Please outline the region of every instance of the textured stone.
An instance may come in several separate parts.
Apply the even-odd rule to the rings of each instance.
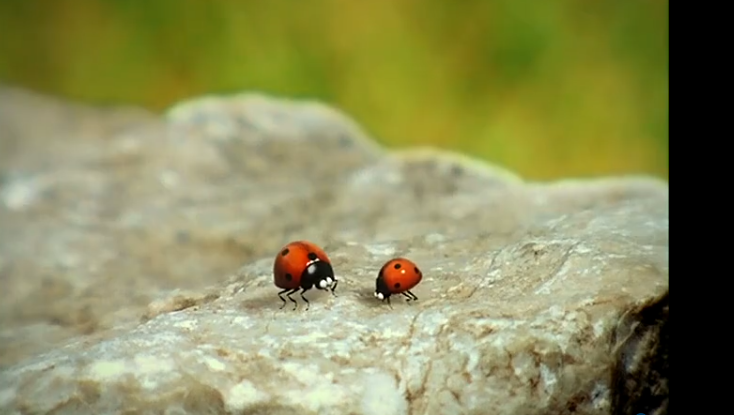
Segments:
[[[650,178],[636,177],[530,183],[502,169],[438,150],[384,151],[346,116],[321,104],[250,94],[198,98],[173,107],[162,118],[136,109],[88,108],[4,87],[0,94],[0,277],[3,285],[0,320],[0,413],[425,414],[667,413],[668,390],[668,184]],[[340,280],[337,297],[311,291],[311,309],[282,309],[271,276],[274,252],[295,238],[311,240],[328,251]],[[421,300],[410,305],[394,299],[392,309],[373,298],[374,280],[381,263],[397,255],[409,257],[422,267],[425,279],[413,291]]]

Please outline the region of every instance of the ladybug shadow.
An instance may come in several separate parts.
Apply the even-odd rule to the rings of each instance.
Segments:
[[[310,311],[316,308],[332,308],[326,303],[332,303],[336,305],[340,302],[353,298],[362,305],[369,308],[390,310],[391,308],[413,306],[412,301],[408,302],[402,295],[392,295],[390,303],[374,298],[374,289],[365,289],[361,290],[349,290],[337,291],[333,297],[331,293],[310,290],[305,293],[310,305],[304,302],[300,295],[300,290],[291,296],[296,302],[297,306],[284,295],[286,301],[285,306],[275,291],[251,293],[239,302],[239,310],[248,311],[256,312],[261,311],[288,312]]]
[[[273,310],[277,311],[282,305],[281,300],[275,295],[271,296],[252,296],[244,299],[239,302],[239,308],[242,310],[260,311],[265,310]]]
[[[309,290],[304,294],[308,300],[310,304],[304,302],[300,295],[300,291],[292,294],[291,298],[296,301],[296,304],[289,300],[287,296],[283,295],[286,301],[285,305],[277,293],[277,291],[273,291],[266,294],[260,292],[249,296],[238,303],[241,310],[262,311],[284,311],[293,312],[304,311],[315,306],[327,301],[330,294],[319,292],[315,290]]]
[[[374,295],[374,289],[370,289],[368,290],[363,290],[355,293],[358,302],[370,308],[384,308],[389,311],[392,308],[407,306],[413,306],[412,301],[405,301],[404,297],[400,295],[393,295],[390,300],[390,303],[384,300],[377,299]]]
[[[374,297],[374,289],[370,290],[369,288],[364,290],[354,291],[353,294],[356,298],[358,302],[366,306],[371,307],[378,307],[382,305],[387,306],[379,300]]]

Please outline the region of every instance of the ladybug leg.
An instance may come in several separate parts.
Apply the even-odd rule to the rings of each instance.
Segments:
[[[335,279],[333,286],[332,284],[331,291],[332,295],[336,296],[335,291],[336,287],[338,283],[337,279],[336,281]]]
[[[294,306],[293,310],[296,310],[298,305],[295,299],[292,298],[291,295],[298,291],[298,288],[293,288],[295,289],[290,290],[286,295],[290,301],[294,302]]]
[[[289,289],[285,289],[279,292],[278,293],[279,298],[282,300],[283,304],[279,309],[283,309],[285,307],[286,303],[286,301],[284,297],[283,299],[283,294],[290,290]]]
[[[310,307],[310,302],[304,297],[304,293],[310,289],[308,288],[303,288],[303,289],[300,294],[301,298],[307,303],[307,307],[306,309],[307,311]]]
[[[406,302],[409,302],[418,300],[417,296],[415,296],[412,292],[408,291],[402,293],[406,298],[407,296]]]
[[[410,291],[407,291],[407,292],[411,297],[412,295],[412,300],[410,301],[417,301],[418,299],[418,297]]]
[[[393,309],[391,305],[390,298],[389,296],[384,299],[387,301],[388,306],[392,309]]]

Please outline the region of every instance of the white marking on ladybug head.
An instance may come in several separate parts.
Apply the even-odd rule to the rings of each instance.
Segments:
[[[384,299],[384,295],[382,293],[376,292],[375,291],[374,295],[377,299],[382,300]]]
[[[307,269],[308,274],[313,275],[316,271],[316,265],[314,264],[312,264],[308,266]]]
[[[320,280],[318,284],[319,288],[324,289],[329,285],[327,281],[328,280]]]

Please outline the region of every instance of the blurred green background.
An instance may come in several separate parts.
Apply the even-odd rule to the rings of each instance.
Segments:
[[[0,81],[94,103],[134,103],[159,111],[181,99],[207,93],[257,90],[297,97],[319,98],[346,111],[380,141],[392,147],[430,145],[457,150],[496,162],[532,179],[646,172],[668,180],[668,77],[668,1],[652,0],[553,1],[529,0],[383,0],[363,1],[311,0],[224,1],[162,0],[155,1],[105,0],[1,0],[0,5]]]

